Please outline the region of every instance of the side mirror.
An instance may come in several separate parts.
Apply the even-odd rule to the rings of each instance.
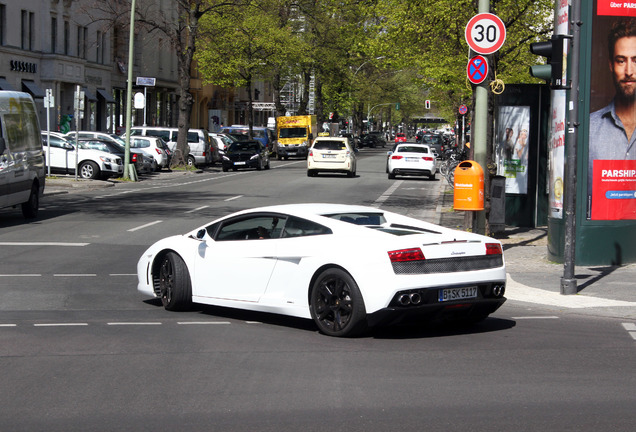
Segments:
[[[196,237],[197,239],[202,240],[204,237],[206,233],[206,231],[205,229],[201,229],[197,232]]]

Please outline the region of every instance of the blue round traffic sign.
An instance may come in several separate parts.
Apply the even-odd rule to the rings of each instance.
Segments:
[[[476,85],[482,83],[486,79],[488,72],[488,63],[485,57],[478,55],[469,60],[467,67],[467,74],[468,78],[471,83]]]

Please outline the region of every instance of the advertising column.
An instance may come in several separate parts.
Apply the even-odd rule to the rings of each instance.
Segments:
[[[589,146],[587,170],[587,219],[592,221],[615,220],[636,220],[636,12],[636,1],[619,2],[612,0],[595,0],[592,30],[592,38],[590,84],[590,103]]]

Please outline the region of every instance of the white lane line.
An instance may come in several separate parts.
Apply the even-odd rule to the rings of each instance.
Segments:
[[[17,324],[0,324],[0,327],[17,327]]]
[[[625,330],[627,330],[631,337],[635,340],[636,340],[636,324],[634,323],[622,323],[622,327],[623,326]]]
[[[126,231],[131,232],[132,232],[146,228],[162,222],[163,222],[162,220],[158,220],[133,228]]]
[[[109,276],[117,277],[118,276],[137,276],[136,272],[135,274],[109,274]]]
[[[185,214],[194,213],[194,212],[202,210],[209,207],[210,206],[206,205],[184,212]]]
[[[559,317],[557,316],[522,316],[520,317],[511,317],[512,319],[517,320],[531,320],[550,319],[559,319]]]
[[[505,297],[510,300],[574,309],[592,308],[599,307],[636,307],[636,302],[614,300],[587,296],[579,294],[575,295],[562,295],[559,293],[526,286],[513,280],[509,274],[507,274],[507,279]]]
[[[54,277],[95,277],[98,275],[96,274],[53,274]]]
[[[262,324],[262,322],[254,321],[247,321],[244,323],[249,324]]]
[[[380,207],[380,205],[386,201],[399,187],[404,181],[405,180],[398,180],[377,199],[375,201],[372,205],[372,207]]]
[[[40,277],[43,275],[39,274],[0,274],[0,277]]]
[[[141,326],[156,325],[160,325],[163,323],[159,322],[110,322],[106,325],[113,326],[134,326],[138,325]]]
[[[197,321],[192,321],[190,322],[177,322],[177,324],[182,325],[228,325],[232,323],[225,321],[203,321],[205,322]]]
[[[81,247],[86,246],[91,244],[89,243],[78,243],[56,242],[0,242],[0,246],[48,246],[71,247]]]
[[[34,327],[57,327],[76,326],[88,326],[88,323],[44,323],[42,324],[34,324]]]
[[[244,196],[243,195],[239,195],[237,196],[233,196],[235,197],[228,198],[223,201],[227,202],[232,201],[240,198]]]

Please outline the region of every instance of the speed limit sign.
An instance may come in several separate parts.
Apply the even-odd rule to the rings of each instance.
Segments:
[[[502,20],[496,15],[488,13],[480,13],[472,18],[468,23],[465,30],[465,37],[467,42],[471,49],[477,53],[484,55],[492,54],[500,49],[505,41],[506,35],[506,29]]]

